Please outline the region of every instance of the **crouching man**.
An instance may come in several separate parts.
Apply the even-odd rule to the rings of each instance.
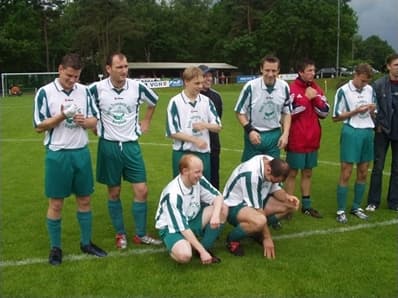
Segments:
[[[264,256],[270,259],[275,259],[275,250],[274,245],[268,225],[275,227],[281,227],[279,219],[290,213],[297,211],[299,206],[299,201],[297,197],[290,195],[280,187],[280,183],[285,180],[289,172],[289,166],[285,161],[265,155],[257,155],[247,161],[242,163],[233,171],[226,184],[224,190],[224,203],[229,206],[228,221],[234,227],[227,237],[227,247],[230,252],[236,256],[244,256],[244,251],[240,240],[248,236],[254,237],[262,243],[264,250]]]
[[[179,263],[186,263],[191,260],[193,251],[199,255],[202,264],[219,263],[221,260],[212,253],[210,249],[221,232],[227,217],[228,207],[223,204],[223,198],[219,191],[213,187],[209,181],[203,175],[203,164],[201,159],[192,154],[187,154],[182,157],[179,163],[179,175],[172,180],[164,189],[161,194],[160,200],[156,214],[156,227],[159,231],[160,236],[167,248],[172,258]]]

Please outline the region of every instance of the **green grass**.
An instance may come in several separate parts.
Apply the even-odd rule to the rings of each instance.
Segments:
[[[47,201],[43,193],[44,159],[43,135],[36,134],[32,127],[33,94],[15,98],[0,99],[0,196],[1,243],[0,280],[0,297],[9,297],[240,297],[397,297],[398,256],[397,227],[397,214],[387,209],[385,198],[389,176],[384,176],[383,198],[381,209],[374,213],[367,223],[350,216],[348,224],[343,226],[335,221],[336,198],[335,193],[339,172],[339,134],[341,123],[333,123],[330,117],[322,121],[323,133],[319,165],[313,172],[313,193],[314,204],[325,216],[320,221],[297,213],[291,221],[283,221],[283,230],[273,232],[277,258],[271,261],[263,258],[261,247],[250,240],[244,240],[246,254],[243,258],[234,257],[225,250],[223,242],[231,227],[227,225],[222,236],[216,244],[215,250],[222,259],[222,264],[202,266],[197,258],[185,266],[174,263],[163,248],[143,247],[130,244],[127,252],[118,252],[114,247],[114,234],[107,211],[105,186],[97,184],[92,199],[94,220],[93,225],[93,241],[111,253],[108,257],[101,259],[84,256],[79,251],[79,233],[76,219],[74,198],[67,199],[63,213],[63,241],[64,263],[56,268],[47,264],[49,246],[45,220]],[[171,141],[165,137],[164,131],[166,106],[170,97],[177,93],[179,89],[157,89],[160,99],[149,133],[140,139],[148,173],[149,197],[148,231],[156,236],[153,219],[161,190],[171,178]],[[221,185],[223,185],[234,167],[239,163],[242,146],[242,132],[232,110],[242,85],[215,86],[223,96],[224,104],[221,162]],[[124,184],[122,192],[126,225],[129,231],[133,231],[132,220],[129,209],[132,196],[129,184]],[[96,137],[90,134],[92,159],[95,169],[96,151]],[[336,82],[330,79],[328,89],[328,98],[332,104]],[[385,171],[389,171],[391,160],[389,155]],[[352,200],[352,189],[349,198],[349,204]]]

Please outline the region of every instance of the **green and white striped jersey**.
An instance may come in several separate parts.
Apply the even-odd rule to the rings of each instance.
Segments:
[[[203,175],[198,183],[190,188],[186,187],[183,182],[180,175],[178,175],[165,187],[161,194],[155,218],[155,227],[158,229],[168,229],[169,233],[173,233],[180,232],[189,228],[189,221],[195,218],[201,209],[201,202],[208,204],[212,204],[215,197],[221,195],[219,191],[213,187],[207,179]]]
[[[366,104],[375,104],[376,102],[375,94],[372,87],[370,85],[366,85],[362,90],[358,90],[353,84],[351,79],[349,82],[342,86],[336,91],[334,107],[333,108],[333,118],[345,112],[349,112],[354,110],[360,106]],[[370,114],[367,110],[366,112],[357,114],[344,120],[344,124],[345,122],[354,128],[374,128],[374,123]]]
[[[262,77],[260,77],[247,82],[242,89],[234,109],[236,113],[245,114],[253,127],[262,132],[272,130],[281,127],[281,119],[282,113],[289,114],[291,113],[291,102],[289,85],[285,81],[277,78],[273,86],[266,86]]]
[[[112,84],[110,78],[108,78],[94,83],[90,86],[90,90],[101,113],[101,119],[98,124],[97,131],[99,136],[107,140],[124,142],[137,140],[141,134],[141,130],[139,122],[139,113],[141,104],[145,103],[149,106],[156,106],[158,99],[157,94],[144,84],[136,80],[131,79],[127,79],[122,89],[116,89]]]
[[[242,163],[237,167],[234,170],[230,176],[224,188],[223,194],[224,196],[224,203],[228,206],[236,206],[242,203],[248,206],[256,209],[263,208],[269,194],[271,194],[281,189],[279,183],[273,183],[267,180],[264,175],[264,164],[263,159],[266,158],[272,161],[273,157],[266,155],[257,155],[247,161]]]
[[[173,134],[180,132],[203,139],[208,144],[207,148],[203,149],[198,148],[196,145],[190,142],[184,142],[179,140],[173,139],[173,150],[180,151],[189,151],[207,153],[205,152],[210,152],[210,139],[208,130],[196,131],[192,128],[193,123],[199,122],[203,122],[220,125],[221,127],[221,121],[213,103],[208,97],[202,94],[198,95],[194,102],[190,101],[183,91],[170,99],[167,110],[166,136],[170,137]]]
[[[87,87],[76,82],[73,89],[69,91],[65,91],[57,78],[52,82],[40,88],[35,96],[34,105],[34,123],[35,127],[45,120],[61,113],[61,104],[65,109],[74,104],[79,108],[78,112],[88,117],[95,117],[99,118],[99,113]],[[87,145],[88,141],[87,131],[74,123],[73,118],[68,118],[52,129],[46,130],[45,134],[44,143],[50,150],[55,151],[63,149],[76,149],[81,148]]]

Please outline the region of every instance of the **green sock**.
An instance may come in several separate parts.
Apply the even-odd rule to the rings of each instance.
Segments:
[[[116,232],[117,233],[126,234],[124,225],[123,216],[123,210],[120,198],[116,200],[108,200],[108,210],[111,220],[113,226]]]
[[[354,187],[354,200],[352,208],[354,210],[359,208],[361,204],[364,192],[365,192],[365,183],[356,183]]]
[[[146,229],[147,209],[147,202],[138,202],[134,201],[132,204],[132,208],[131,209],[133,217],[135,222],[136,234],[140,237],[142,237],[146,235]]]
[[[209,223],[205,227],[204,231],[204,235],[201,241],[202,245],[207,249],[210,249],[213,245],[217,238],[223,230],[224,224],[221,224],[219,228],[212,229]]]
[[[337,199],[338,211],[344,211],[346,207],[347,195],[348,191],[348,187],[347,186],[343,186],[339,185],[337,187]]]
[[[280,221],[279,220],[276,216],[275,214],[272,214],[266,217],[267,218],[267,222],[268,226],[276,224]]]
[[[92,215],[91,211],[85,212],[78,211],[77,214],[77,218],[80,226],[81,236],[81,243],[82,245],[86,245],[90,244],[91,240],[92,228]]]
[[[246,232],[241,228],[240,224],[239,224],[230,232],[227,238],[227,241],[239,241],[244,238],[248,236]]]
[[[51,219],[47,218],[47,225],[50,241],[51,248],[54,247],[62,248],[61,247],[61,222],[62,222],[61,218],[59,219]]]
[[[311,200],[310,196],[302,196],[302,209],[310,209],[311,207]]]

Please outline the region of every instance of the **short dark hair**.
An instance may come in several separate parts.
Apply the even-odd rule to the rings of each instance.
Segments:
[[[371,66],[367,63],[360,63],[362,64],[358,64],[355,68],[354,71],[356,75],[361,75],[361,74],[365,75],[369,78],[371,78],[373,75],[373,71]]]
[[[76,70],[79,70],[83,68],[83,64],[79,55],[75,53],[70,53],[63,56],[63,57],[60,64],[64,68],[70,67]]]
[[[388,55],[386,59],[386,64],[388,65],[392,63],[392,61],[398,59],[398,53],[394,53],[389,55]]]
[[[290,168],[287,162],[283,160],[278,158],[275,158],[270,161],[271,173],[271,175],[277,178],[278,177],[282,177],[284,181],[285,180],[289,174]]]
[[[113,57],[117,56],[121,59],[127,58],[123,53],[119,52],[113,52],[111,53],[107,56],[107,57],[105,62],[107,66],[112,66],[113,61]]]
[[[297,62],[296,67],[296,71],[299,72],[304,72],[305,68],[310,65],[314,65],[315,67],[315,62],[312,60],[308,58],[305,58]]]
[[[265,62],[272,63],[277,63],[278,65],[278,69],[280,66],[280,62],[279,58],[278,58],[275,56],[271,55],[267,55],[261,59],[260,66],[262,68]]]

